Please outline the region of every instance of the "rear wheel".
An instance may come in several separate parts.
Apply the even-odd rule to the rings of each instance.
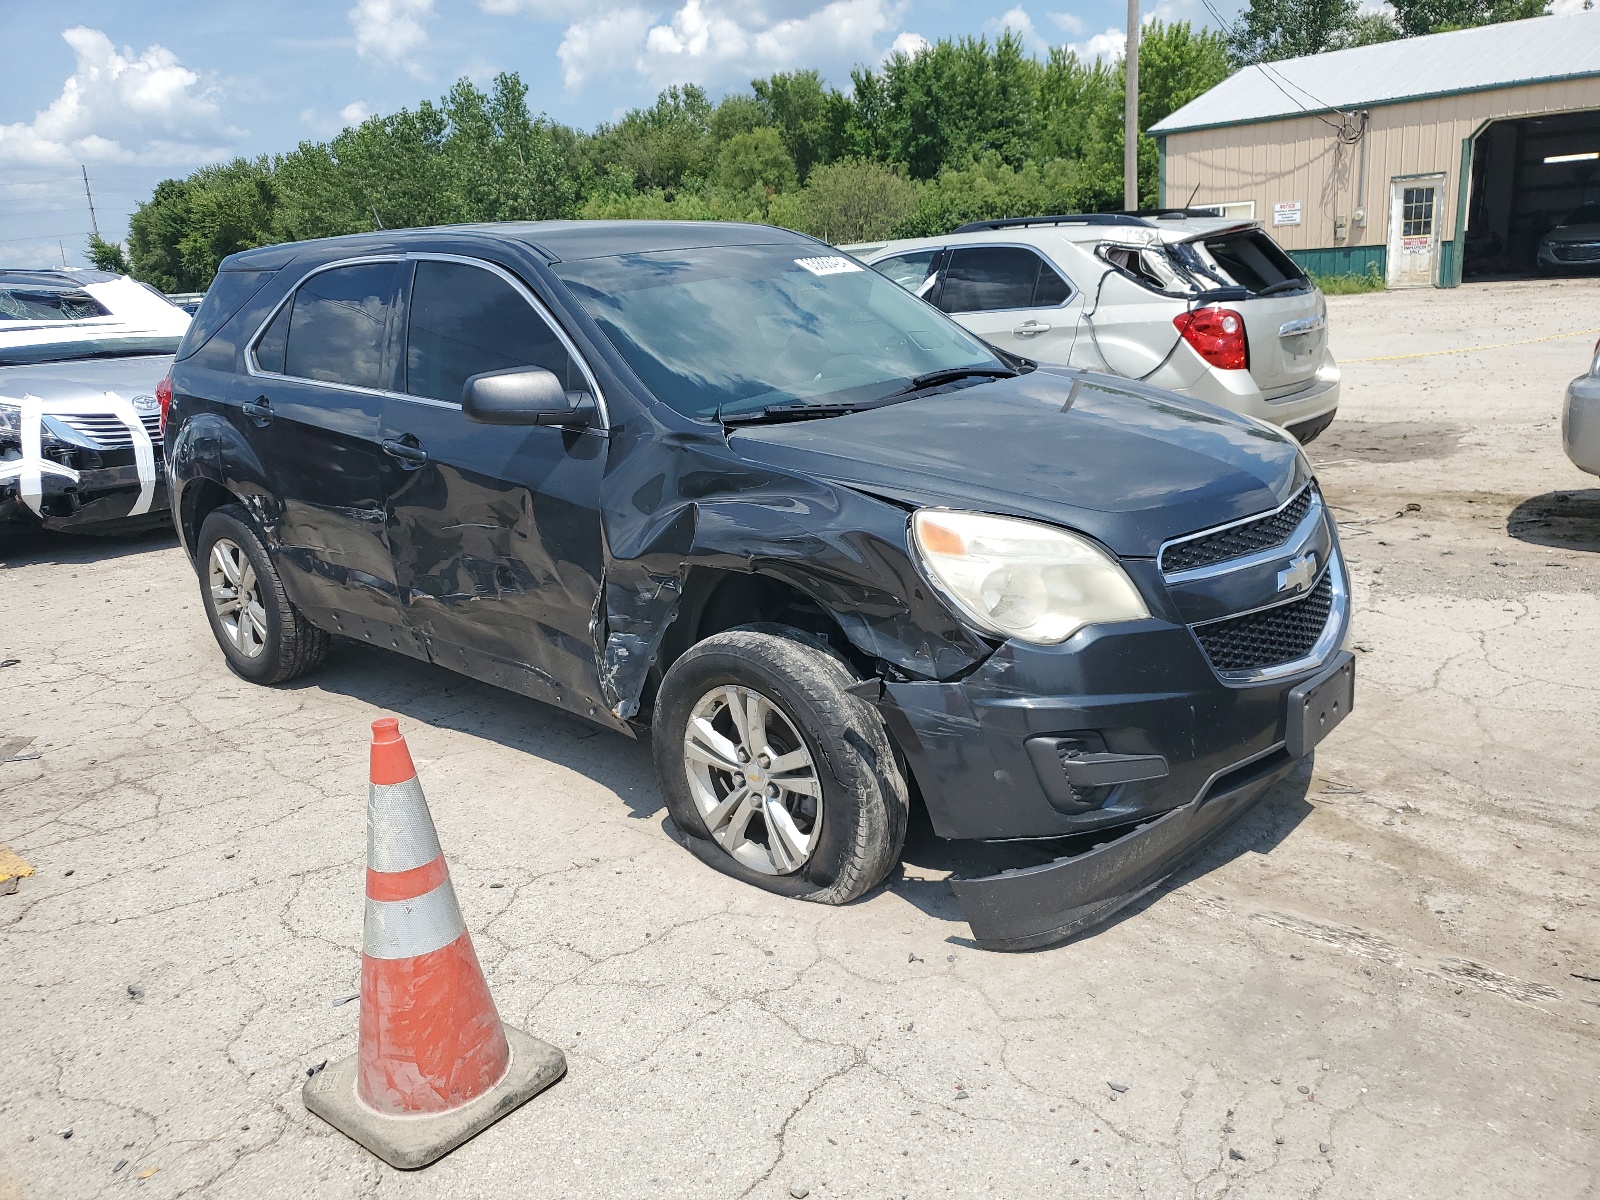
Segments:
[[[330,637],[307,621],[287,598],[262,540],[243,507],[227,504],[209,514],[202,525],[196,551],[203,601],[212,630],[230,668],[243,678],[266,685],[284,682],[317,668],[325,659]]]
[[[880,719],[869,704],[844,690],[857,679],[843,661],[796,631],[780,626],[750,626],[715,635],[691,648],[667,672],[658,695],[653,728],[654,756],[669,811],[697,856],[726,873],[770,891],[824,903],[841,904],[857,898],[883,879],[897,862],[906,830],[907,789]]]

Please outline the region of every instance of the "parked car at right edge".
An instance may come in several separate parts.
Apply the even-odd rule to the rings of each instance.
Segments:
[[[873,271],[809,237],[773,228],[724,223],[573,221],[390,231],[245,251],[225,259],[174,362],[165,430],[175,520],[222,656],[243,679],[276,685],[318,667],[334,635],[393,650],[547,702],[624,735],[650,737],[671,832],[706,865],[781,896],[842,905],[882,882],[898,862],[913,799],[942,839],[988,843],[985,858],[1023,867],[951,881],[980,945],[1011,950],[1048,944],[1088,927],[1151,888],[1304,761],[1353,704],[1349,585],[1335,527],[1303,451],[1279,430],[1149,386],[1005,356]]]
[[[1221,218],[1195,209],[1145,215],[1085,214],[982,221],[964,225],[950,235],[843,247],[1000,349],[1046,363],[1112,374],[1191,396],[1287,429],[1305,445],[1332,423],[1339,403],[1340,373],[1327,344],[1325,299],[1310,278],[1255,222]]]
[[[1590,474],[1600,475],[1600,343],[1597,343],[1587,372],[1570,382],[1565,393],[1561,423],[1564,451],[1576,467]]]

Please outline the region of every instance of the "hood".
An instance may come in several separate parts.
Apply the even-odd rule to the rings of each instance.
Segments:
[[[1600,242],[1600,225],[1592,224],[1580,224],[1576,225],[1559,225],[1546,234],[1542,241],[1553,244]]]
[[[37,396],[48,404],[89,400],[112,391],[130,400],[139,395],[154,396],[156,386],[173,364],[173,355],[165,354],[77,360],[0,368],[0,400],[17,403],[25,395]]]
[[[1041,368],[1031,373],[838,417],[738,429],[728,444],[740,457],[782,470],[803,473],[909,504],[957,507],[1036,519],[1087,533],[1123,556],[1153,557],[1165,540],[1273,509],[1289,499],[1309,476],[1303,457],[1287,435],[1212,406],[1105,376]]]

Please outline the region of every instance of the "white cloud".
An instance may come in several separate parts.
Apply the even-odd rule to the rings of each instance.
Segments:
[[[1028,12],[1019,5],[1002,14],[999,18],[988,22],[988,28],[995,33],[1001,33],[1008,30],[1020,37],[1028,50],[1035,55],[1048,53],[1050,42],[1039,34]]]
[[[433,0],[359,0],[347,15],[355,34],[357,54],[362,57],[374,57],[390,61],[399,61],[426,41],[427,35],[422,22],[432,14]]]
[[[1051,22],[1058,28],[1070,35],[1077,35],[1083,33],[1086,28],[1085,22],[1075,14],[1068,12],[1054,12],[1047,14]]]
[[[49,107],[37,113],[33,121],[0,125],[0,162],[69,163],[84,161],[188,162],[223,156],[227,143],[241,135],[222,122],[216,89],[202,86],[199,73],[183,66],[172,52],[156,44],[137,55],[130,46],[119,52],[103,32],[78,25],[61,34],[75,53],[75,69]]]
[[[356,100],[343,107],[339,113],[339,120],[346,126],[358,126],[372,115],[372,111],[364,101]]]
[[[1083,43],[1072,43],[1067,47],[1076,53],[1080,59],[1120,58],[1125,53],[1126,35],[1124,29],[1113,27],[1093,36]]]
[[[581,17],[568,26],[558,52],[569,89],[595,78],[610,75],[626,64],[652,86],[685,82],[710,83],[810,65],[824,59],[854,62],[877,59],[876,41],[893,27],[903,7],[903,0],[836,0],[819,6],[805,0],[781,0],[767,4],[741,3],[737,0],[686,0],[664,20],[640,6],[623,7],[594,17]],[[569,0],[483,0],[494,11],[528,10],[556,14]]]
[[[926,38],[916,32],[906,31],[898,34],[884,56],[886,59],[897,54],[903,54],[910,59],[930,49],[931,45]]]

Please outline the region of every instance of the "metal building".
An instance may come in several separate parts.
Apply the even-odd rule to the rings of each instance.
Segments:
[[[1161,204],[1174,208],[1189,205],[1254,217],[1307,269],[1323,274],[1380,272],[1391,286],[1455,286],[1465,278],[1536,273],[1540,238],[1586,203],[1600,202],[1600,12],[1585,11],[1438,34],[1246,67],[1150,128],[1159,146]]]

